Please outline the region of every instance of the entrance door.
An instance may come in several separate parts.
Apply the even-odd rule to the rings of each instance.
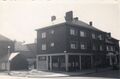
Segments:
[[[69,55],[69,71],[79,71],[80,69],[80,63],[79,56],[77,55]]]

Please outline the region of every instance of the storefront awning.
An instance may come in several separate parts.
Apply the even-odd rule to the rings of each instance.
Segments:
[[[19,54],[19,52],[15,52],[10,54],[9,61],[10,61]]]

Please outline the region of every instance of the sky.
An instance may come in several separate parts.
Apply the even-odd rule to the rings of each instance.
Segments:
[[[55,19],[54,24],[60,23],[66,21],[64,20],[65,12],[70,11],[72,10],[74,14],[74,17],[78,16],[80,21],[81,20],[87,23],[89,23],[89,21],[93,21],[93,26],[97,28],[107,32],[111,32],[112,36],[120,40],[120,18],[120,1],[118,0],[0,0],[0,34],[1,34],[11,39],[11,40],[24,41],[27,43],[33,43],[36,38],[36,29],[48,26],[53,24],[51,21],[51,16],[56,16],[56,21]]]

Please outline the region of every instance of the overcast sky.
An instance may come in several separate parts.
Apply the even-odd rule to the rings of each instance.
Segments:
[[[36,37],[36,33],[35,29],[36,29],[50,25],[52,25],[50,18],[53,15],[55,15],[57,19],[54,22],[54,24],[56,24],[64,21],[65,12],[70,11],[72,10],[74,13],[74,17],[78,16],[80,18],[78,19],[88,23],[89,21],[93,21],[93,25],[99,29],[100,29],[107,32],[111,32],[113,37],[114,37],[120,40],[120,27],[119,23],[120,19],[120,5],[118,1],[119,0],[68,0],[59,0],[61,1],[53,0],[23,0],[1,0],[0,3],[0,34],[1,34],[13,40],[24,41],[26,41],[26,43],[32,43]]]

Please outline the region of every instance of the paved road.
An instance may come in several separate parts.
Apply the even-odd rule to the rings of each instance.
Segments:
[[[112,70],[110,71],[101,72],[97,73],[92,73],[91,75],[91,73],[77,76],[71,76],[67,77],[69,76],[63,77],[65,76],[57,77],[58,76],[51,77],[47,78],[49,77],[38,77],[34,78],[26,76],[24,77],[20,77],[16,76],[18,75],[10,76],[5,73],[0,73],[0,79],[62,79],[60,78],[65,79],[120,79],[120,72],[115,70],[114,71]],[[27,73],[28,72],[23,72],[26,73]],[[17,73],[19,72],[18,70]],[[44,71],[44,73],[45,73],[45,72]],[[48,75],[48,72],[47,73]],[[52,74],[53,74],[53,73],[52,72]],[[56,73],[55,72],[55,74],[56,74]],[[25,75],[25,74],[24,73],[24,75]],[[26,75],[27,75],[28,74],[26,74]]]
[[[15,76],[6,76],[6,75],[0,75],[0,79],[61,79],[62,78],[62,79],[113,79],[113,78],[98,78],[98,77],[55,77],[55,78],[28,78],[28,77],[15,77]],[[115,78],[114,78],[115,79]],[[117,78],[116,79],[117,79]]]

